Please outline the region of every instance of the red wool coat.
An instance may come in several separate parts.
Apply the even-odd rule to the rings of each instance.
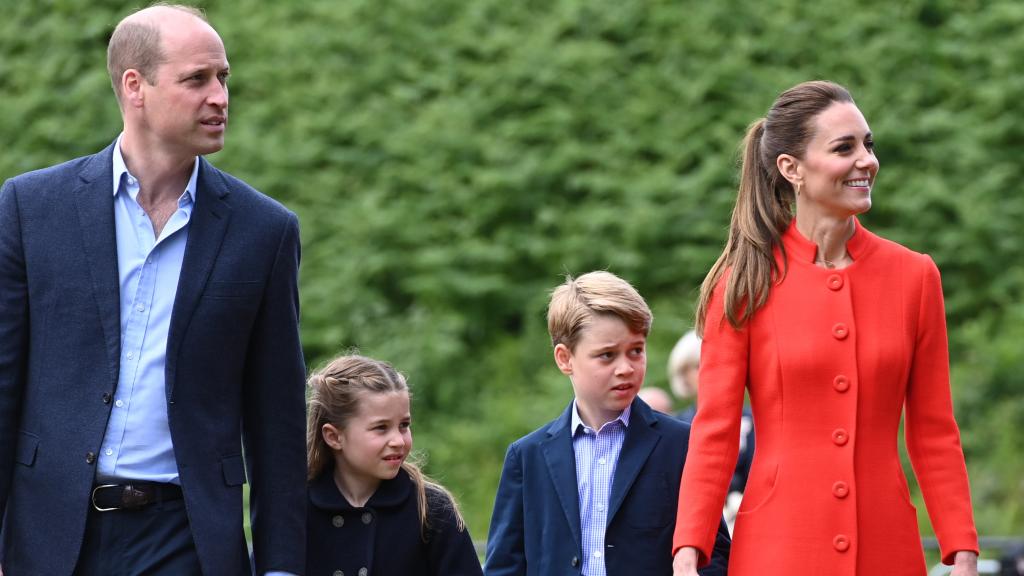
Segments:
[[[946,563],[958,550],[978,550],[966,471],[950,395],[945,317],[940,278],[932,259],[870,233],[859,224],[846,246],[855,263],[844,269],[830,270],[814,266],[816,247],[791,225],[782,238],[790,266],[782,283],[772,286],[768,301],[740,331],[723,318],[724,281],[716,287],[708,312],[701,357],[699,406],[690,439],[688,460],[682,476],[674,548],[693,546],[700,549],[703,563],[710,553],[734,463],[745,387],[750,391],[757,442],[752,468],[735,527],[729,575],[922,576],[926,571],[918,525],[897,451],[898,426],[904,409],[906,444]]]

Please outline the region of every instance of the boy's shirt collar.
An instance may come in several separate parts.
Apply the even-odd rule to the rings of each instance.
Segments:
[[[570,429],[574,437],[581,428],[585,430],[590,429],[582,420],[578,411],[577,401],[574,398],[572,406]],[[600,429],[595,432],[600,433],[608,426],[616,422],[621,422],[624,427],[628,428],[630,419],[632,404],[629,404],[617,418],[602,425]]]

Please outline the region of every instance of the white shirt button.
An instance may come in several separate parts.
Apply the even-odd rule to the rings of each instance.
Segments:
[[[105,453],[107,456],[111,456],[113,454],[113,450],[109,448],[105,450]]]
[[[135,309],[137,312],[141,312],[140,313],[145,311],[145,306],[142,304],[138,304]]]
[[[605,509],[605,505],[601,503],[597,504],[597,510],[600,511],[604,511]]]
[[[602,457],[598,459],[598,463],[599,465],[603,465],[606,464],[606,459],[603,457]]]
[[[602,552],[600,551],[595,551],[592,555],[596,558],[601,558],[602,556]]]
[[[134,358],[134,353],[130,351],[126,354],[127,359],[131,360],[132,359]]]
[[[123,407],[124,403],[122,400],[119,399],[115,401],[115,406],[118,407]]]

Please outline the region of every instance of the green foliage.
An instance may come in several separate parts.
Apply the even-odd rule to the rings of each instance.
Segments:
[[[735,190],[736,150],[746,125],[765,112],[778,92],[806,78],[831,78],[849,86],[876,133],[882,167],[868,227],[935,258],[946,288],[956,398],[981,533],[1024,533],[1021,374],[1024,198],[1013,192],[1024,171],[1016,155],[1024,142],[1024,81],[1017,70],[1024,57],[1024,6],[1012,0],[928,0],[810,3],[787,0],[710,2],[577,0],[507,2],[494,0],[297,1],[212,0],[203,4],[225,40],[233,69],[231,123],[227,147],[212,160],[298,212],[303,236],[303,338],[312,366],[351,346],[392,361],[409,375],[415,392],[416,445],[430,456],[428,470],[459,494],[475,537],[484,538],[505,447],[510,441],[557,415],[572,396],[568,382],[554,369],[543,320],[547,294],[564,276],[603,267],[630,279],[648,299],[656,315],[649,356],[649,383],[663,385],[667,352],[691,322],[696,288],[721,249]],[[3,0],[5,17],[0,24],[0,136],[8,145],[0,160],[1,178],[98,150],[113,139],[121,124],[103,64],[111,25],[130,10],[129,3],[65,0],[25,3]]]

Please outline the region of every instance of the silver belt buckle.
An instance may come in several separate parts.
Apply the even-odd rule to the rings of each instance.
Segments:
[[[91,496],[91,502],[94,509],[100,512],[102,512],[118,510],[119,508],[115,507],[109,508],[102,508],[97,505],[95,499],[96,492],[100,489],[105,488],[120,487],[116,484],[105,484],[96,486],[92,491]]]

